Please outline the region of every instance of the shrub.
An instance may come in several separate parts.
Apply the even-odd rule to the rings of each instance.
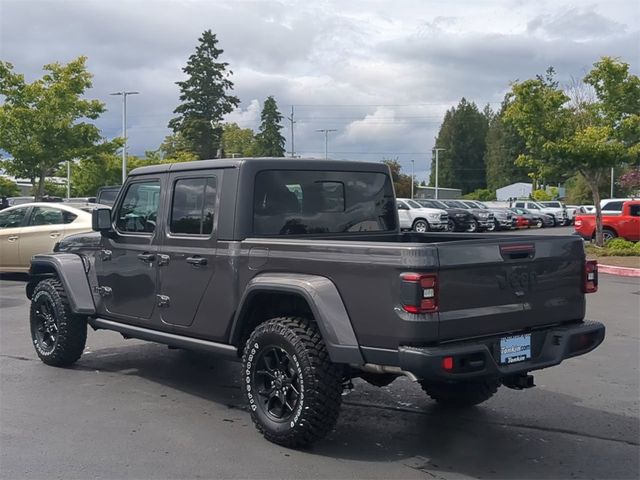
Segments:
[[[635,243],[621,238],[613,238],[606,242],[605,246],[611,250],[630,250],[634,248],[636,244]]]

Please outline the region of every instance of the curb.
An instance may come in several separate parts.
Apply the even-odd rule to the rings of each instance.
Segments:
[[[602,264],[598,264],[598,272],[601,273],[630,277],[640,277],[640,268],[633,268],[627,267],[613,266]]]

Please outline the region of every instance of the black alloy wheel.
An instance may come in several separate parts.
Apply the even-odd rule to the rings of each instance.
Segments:
[[[33,326],[34,340],[38,345],[43,353],[50,354],[55,348],[58,337],[58,321],[56,316],[55,307],[52,302],[51,297],[42,295],[33,304],[34,311],[33,316]]]
[[[277,346],[271,346],[261,351],[256,360],[256,369],[252,378],[252,389],[259,397],[258,405],[269,418],[278,422],[287,422],[294,414],[299,403],[301,389],[300,380],[292,359],[287,351]]]

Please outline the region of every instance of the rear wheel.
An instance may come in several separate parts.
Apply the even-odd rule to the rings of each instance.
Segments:
[[[320,439],[333,429],[337,420],[341,403],[342,385],[342,369],[330,361],[326,347],[315,324],[309,320],[297,317],[278,317],[259,325],[252,333],[245,347],[242,360],[243,389],[255,427],[270,441],[289,447],[296,447],[310,444]]]
[[[413,226],[413,230],[418,233],[424,233],[428,231],[429,231],[429,225],[427,221],[423,219],[419,219],[414,222]]]
[[[610,240],[617,237],[617,236],[616,232],[611,229],[607,228],[604,228],[603,231],[603,241],[606,242],[609,240]]]
[[[493,396],[497,391],[500,385],[500,381],[495,379],[488,379],[477,381],[439,382],[421,382],[422,389],[433,399],[440,404],[444,406],[456,408],[465,408],[480,404]]]
[[[448,220],[448,225],[447,230],[451,232],[453,232],[457,230],[455,222],[451,219]]]
[[[75,314],[71,311],[66,293],[59,279],[49,278],[38,283],[33,291],[30,312],[30,325],[32,341],[37,354],[44,363],[54,366],[67,366],[72,364],[80,358],[86,344],[87,326],[86,317]]]
[[[536,221],[535,226],[537,228],[542,228],[544,227],[544,223],[542,219],[540,218],[539,217]]]

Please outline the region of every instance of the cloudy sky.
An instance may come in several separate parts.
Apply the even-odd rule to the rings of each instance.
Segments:
[[[425,179],[437,130],[444,112],[462,97],[497,108],[511,81],[528,78],[554,65],[562,82],[582,76],[601,55],[621,56],[638,73],[640,54],[640,2],[633,0],[570,1],[558,0],[368,0],[330,1],[102,0],[0,0],[0,59],[10,62],[31,81],[41,75],[41,65],[87,55],[95,86],[88,95],[106,102],[108,111],[98,122],[106,137],[120,136],[121,102],[108,93],[124,89],[142,92],[129,99],[128,117],[131,154],[155,149],[169,131],[166,126],[178,101],[178,89],[174,82],[182,78],[182,68],[205,28],[215,32],[234,73],[235,93],[243,103],[228,119],[246,127],[257,128],[261,104],[267,95],[274,95],[283,113],[289,114],[293,104],[297,121],[295,132],[297,155],[323,156],[325,139],[316,129],[336,129],[329,141],[330,157],[373,160],[397,157],[408,172],[414,159],[417,177]],[[287,124],[284,133],[289,143],[290,130]]]

